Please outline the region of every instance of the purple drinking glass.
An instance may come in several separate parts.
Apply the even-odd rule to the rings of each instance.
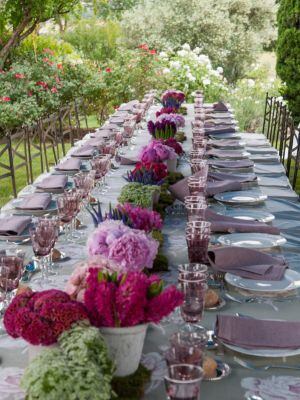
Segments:
[[[181,280],[180,285],[181,290],[184,295],[184,301],[180,307],[183,320],[188,323],[199,323],[203,318],[204,311],[205,305],[205,295],[208,288],[207,284],[201,281],[193,280]]]
[[[168,375],[164,377],[165,382],[165,386],[168,400],[200,400],[200,385],[203,378],[203,369],[200,367],[188,364],[177,364],[169,367],[168,370]]]

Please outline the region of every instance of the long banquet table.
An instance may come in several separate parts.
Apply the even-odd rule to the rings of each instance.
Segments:
[[[298,198],[289,185],[283,169],[279,162],[263,162],[255,162],[254,171],[260,179],[259,187],[262,192],[268,195],[268,199],[255,209],[266,210],[275,215],[274,225],[280,228],[282,235],[287,239],[287,243],[278,250],[285,256],[291,269],[300,270],[300,205]],[[291,369],[273,369],[266,371],[245,369],[234,361],[234,356],[250,361],[256,365],[276,363],[300,364],[300,356],[289,357],[288,359],[259,359],[234,353],[220,346],[218,350],[208,351],[209,355],[223,360],[229,364],[232,370],[230,375],[222,380],[214,382],[202,382],[201,398],[208,399],[239,400],[243,398],[251,381],[244,379],[252,377],[261,380],[271,377],[289,376],[291,385],[294,377],[299,377],[299,371]],[[145,400],[154,399],[158,400],[166,398],[163,381],[165,367],[161,353],[167,344],[170,334],[177,330],[176,323],[162,326],[149,326],[143,353],[143,363],[153,370],[151,382],[144,397]],[[169,259],[170,271],[162,274],[167,283],[176,283],[177,279],[176,266],[188,261],[184,230],[186,222],[186,216],[168,213],[165,219],[163,230],[164,238],[164,253]],[[241,313],[258,318],[268,318],[290,320],[300,320],[300,299],[293,300],[245,303],[241,304],[227,300],[226,306],[218,312],[229,314]],[[1,396],[1,382],[7,374],[19,376],[27,363],[26,343],[22,339],[14,340],[3,334],[0,338],[0,355],[2,362],[0,376],[0,398],[9,400],[22,398],[21,394],[12,392],[5,397],[3,391]],[[63,289],[69,276],[73,269],[75,264],[86,259],[86,252],[85,241],[79,244],[63,244],[59,242],[56,247],[67,254],[72,259],[61,264],[53,286]],[[121,165],[107,181],[111,189],[100,198],[105,209],[111,203],[116,204],[118,195],[122,186],[126,183],[123,176],[126,171],[133,167]],[[188,110],[185,129],[187,140],[183,143],[184,150],[188,151],[191,147],[191,122],[194,113],[192,105],[187,105]],[[135,152],[150,140],[150,136],[144,131],[139,131],[136,140]],[[202,324],[209,329],[213,329],[216,313],[211,311],[206,313]],[[177,170],[188,176],[190,172],[189,165],[186,160],[182,159]],[[262,134],[240,133],[241,137],[246,143]],[[31,257],[31,246],[25,244],[21,247],[26,249],[27,255]],[[93,229],[92,220],[85,231],[87,236]],[[155,105],[148,111],[148,118],[154,115]],[[10,212],[9,204],[2,208],[2,212]],[[278,182],[284,183],[285,187],[277,187]],[[6,244],[2,241],[0,248],[5,248]],[[300,394],[292,399],[300,398]]]

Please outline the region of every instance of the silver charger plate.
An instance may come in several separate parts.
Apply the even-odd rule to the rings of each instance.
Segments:
[[[234,204],[258,204],[264,202],[267,198],[269,196],[253,191],[235,191],[231,192],[226,192],[217,194],[214,196],[215,200],[227,203]]]
[[[251,154],[246,151],[236,150],[223,150],[221,154],[220,153],[216,156],[212,156],[218,159],[226,159],[237,160],[249,158],[250,155]]]
[[[229,246],[242,247],[254,249],[268,249],[279,246],[284,245],[287,241],[285,238],[279,235],[274,235],[263,233],[234,233],[226,235],[222,235],[217,238],[217,242],[225,246]]]
[[[223,142],[219,144],[218,141],[214,141],[213,143],[208,143],[211,144],[213,148],[226,149],[230,150],[229,149],[233,150],[238,149],[243,149],[246,144],[246,142],[242,141],[237,141],[236,145],[233,145],[227,144]]]
[[[249,173],[253,172],[253,167],[251,166],[249,167],[233,168],[228,167],[222,168],[219,167],[214,165],[210,165],[210,166],[214,171],[219,172],[229,172],[234,174],[235,173]]]
[[[241,137],[239,133],[235,132],[231,132],[229,133],[220,133],[218,134],[208,133],[209,137],[213,138],[214,139],[241,139]]]
[[[250,292],[254,292],[256,294],[263,293],[267,293],[278,294],[286,292],[295,290],[299,285],[300,279],[300,275],[296,270],[287,269],[284,274],[283,278],[279,281],[269,281],[250,279],[243,278],[239,276],[229,273],[225,273],[225,279],[227,283],[239,289],[246,290]]]
[[[259,357],[268,357],[272,358],[283,357],[288,357],[293,356],[300,355],[300,348],[298,349],[278,349],[266,348],[260,349],[262,348],[254,349],[248,349],[237,346],[236,346],[222,342],[223,345],[229,349],[236,352],[247,355]]]
[[[254,221],[268,223],[274,220],[275,216],[272,214],[267,212],[256,210],[231,209],[226,211],[225,215],[231,217],[247,221]]]

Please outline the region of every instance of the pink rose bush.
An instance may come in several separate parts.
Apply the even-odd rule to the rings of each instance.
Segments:
[[[81,320],[89,320],[88,314],[83,304],[79,302],[71,300],[70,296],[66,293],[59,290],[52,289],[39,292],[34,292],[30,290],[16,296],[10,304],[5,313],[4,318],[4,325],[8,334],[14,338],[22,338],[33,345],[50,345],[56,343],[60,335],[65,331],[70,329],[73,324]]]
[[[156,323],[169,314],[183,302],[183,294],[173,285],[163,290],[163,282],[157,275],[148,276],[141,272],[129,272],[126,274],[109,274],[97,268],[90,268],[87,280],[87,288],[84,295],[84,303],[89,313],[92,324],[98,327],[128,327],[150,322]]]
[[[117,263],[122,271],[140,271],[145,268],[152,268],[154,259],[156,257],[159,245],[158,242],[148,235],[143,231],[129,228],[120,221],[107,220],[102,223],[99,226],[88,239],[88,256],[102,255],[109,260]]]
[[[164,144],[163,141],[159,140],[152,140],[148,145],[143,147],[139,155],[139,160],[144,163],[156,163],[164,161],[171,159],[176,159],[177,157],[176,153],[173,148],[170,147]]]

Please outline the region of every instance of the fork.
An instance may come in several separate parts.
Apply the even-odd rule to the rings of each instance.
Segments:
[[[237,357],[234,357],[234,361],[238,364],[246,368],[251,370],[262,371],[266,371],[270,369],[270,368],[289,369],[300,370],[300,365],[279,365],[273,364],[261,366],[256,366],[250,362],[242,360]]]

